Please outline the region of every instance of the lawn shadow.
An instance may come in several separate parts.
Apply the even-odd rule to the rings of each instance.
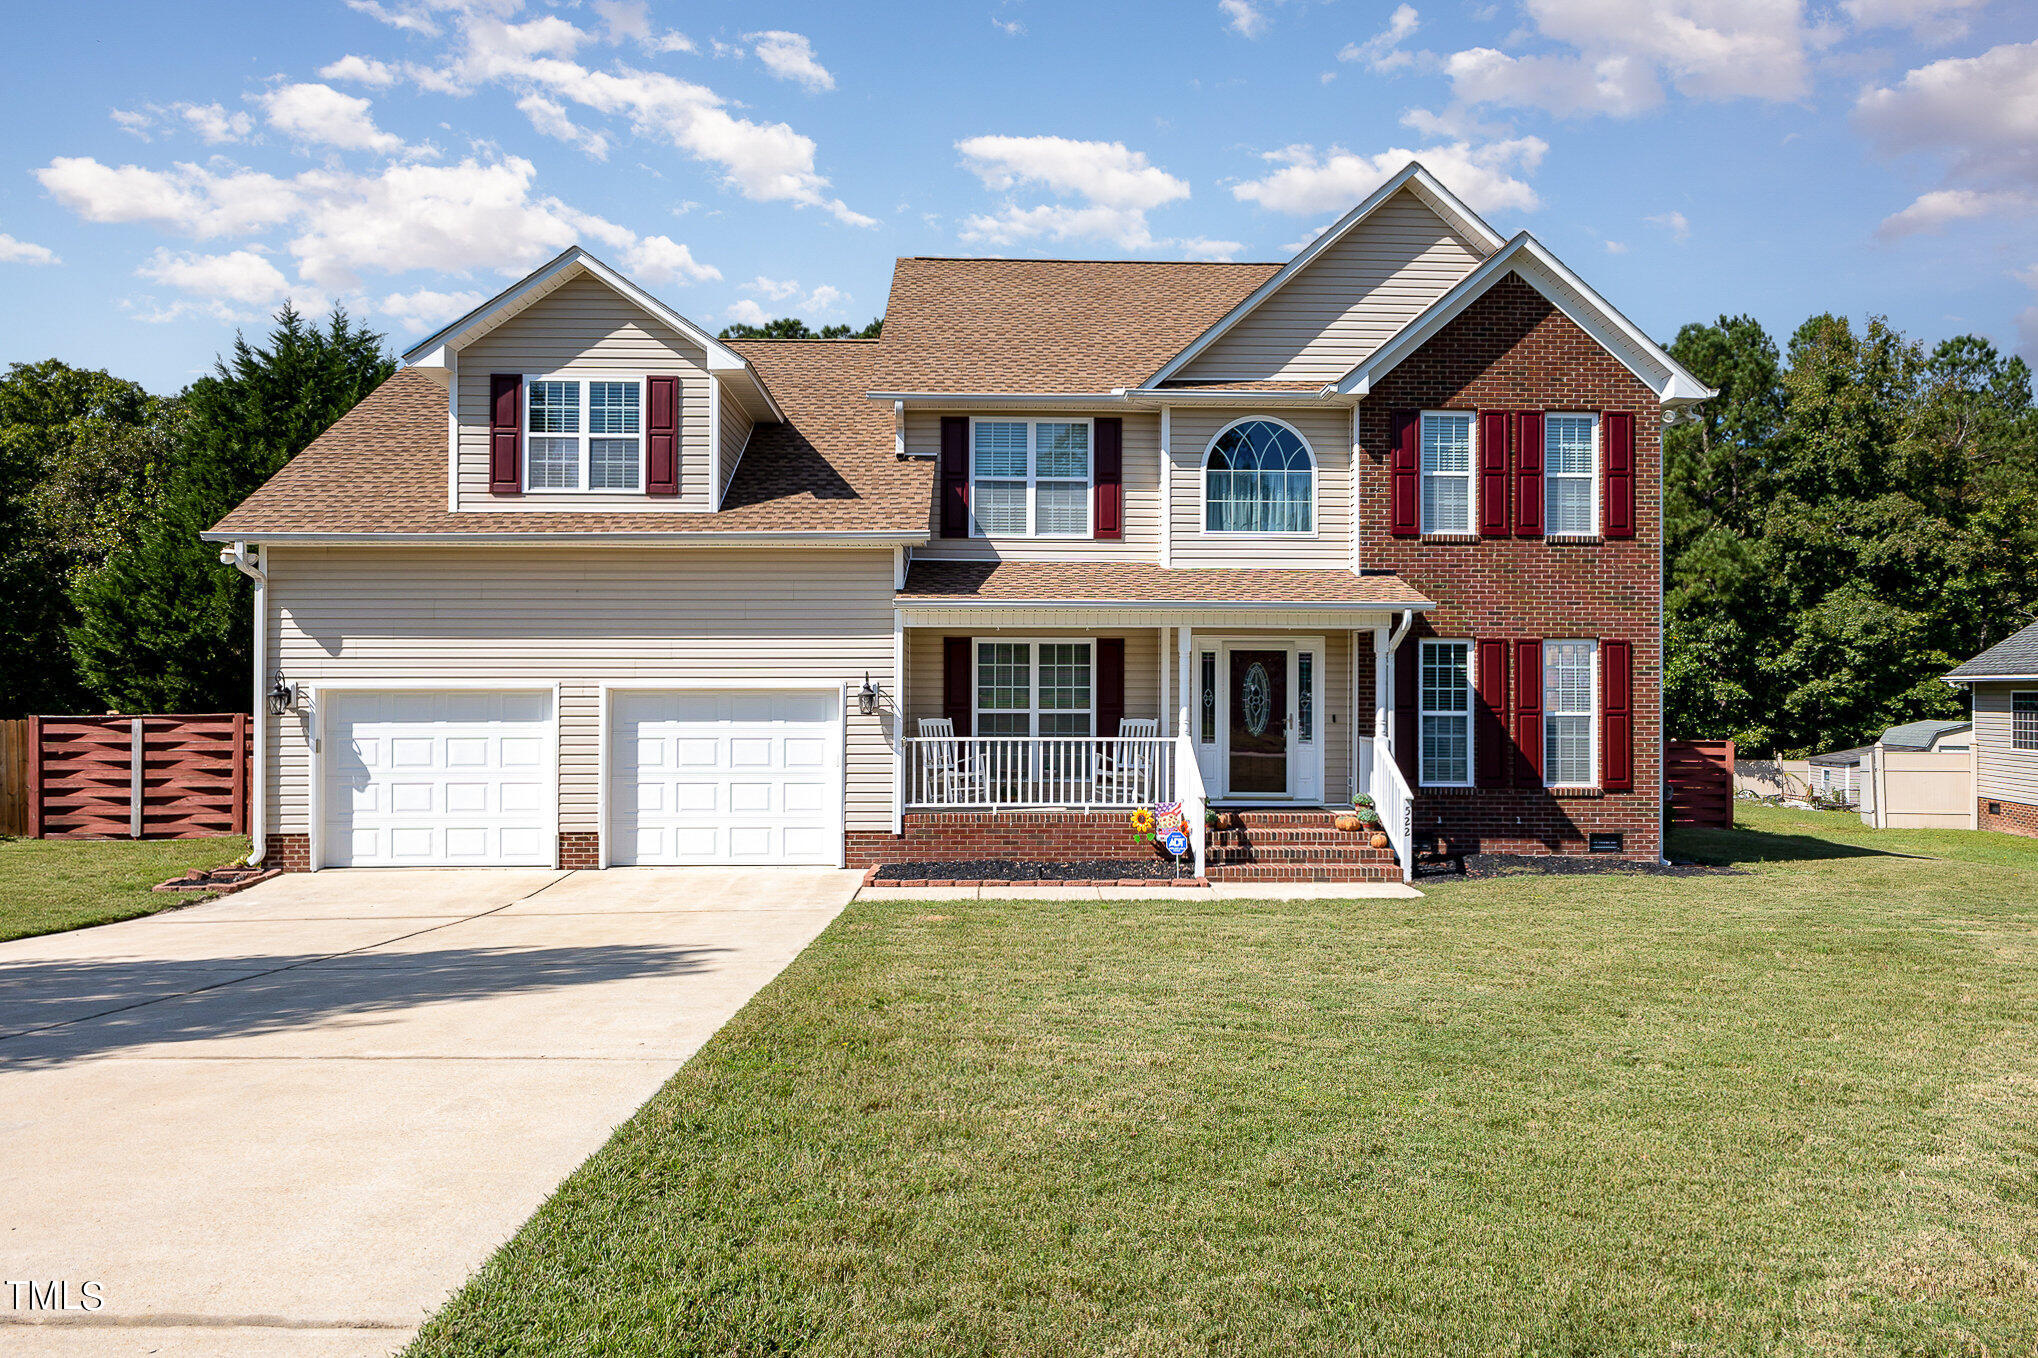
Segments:
[[[263,955],[182,960],[33,960],[0,964],[0,1070],[51,1067],[140,1046],[248,1037],[322,1025],[358,1024],[423,1006],[656,975],[675,976],[708,971],[721,948],[616,945],[542,948],[451,948],[421,953]]]
[[[1731,829],[1684,827],[1671,831],[1669,846],[1673,857],[1684,857],[1710,865],[1729,865],[1739,863],[1771,863],[1860,858],[1928,859],[1929,855],[1899,853],[1802,834],[1782,834],[1738,827]]]

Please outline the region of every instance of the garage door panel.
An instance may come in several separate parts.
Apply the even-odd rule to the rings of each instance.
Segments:
[[[543,692],[448,692],[337,693],[327,699],[328,766],[324,791],[326,861],[335,866],[462,864],[548,866],[554,859],[548,750],[552,741],[550,695]]]
[[[612,709],[612,861],[620,863],[835,863],[840,857],[839,801],[840,701],[833,693],[691,692],[618,694]]]

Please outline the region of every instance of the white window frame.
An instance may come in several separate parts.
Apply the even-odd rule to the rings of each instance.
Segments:
[[[1269,415],[1255,414],[1232,420],[1214,433],[1206,445],[1198,473],[1198,492],[1197,525],[1199,534],[1209,539],[1250,541],[1272,539],[1312,541],[1320,536],[1321,462],[1307,436],[1289,421]],[[1310,489],[1310,529],[1306,531],[1269,530],[1212,530],[1208,528],[1209,488],[1209,463],[1217,442],[1233,429],[1256,421],[1282,426],[1295,436],[1309,459]]]
[[[1476,715],[1478,683],[1476,646],[1470,639],[1442,637],[1421,639],[1416,658],[1416,679],[1417,718],[1416,729],[1418,782],[1421,787],[1468,788],[1476,784]],[[1465,724],[1466,742],[1465,778],[1461,781],[1440,781],[1429,777],[1422,747],[1423,718],[1432,716],[1462,718]],[[1426,665],[1426,655],[1431,647],[1462,646],[1465,655],[1466,703],[1462,711],[1430,710],[1425,703],[1423,676]]]
[[[1601,727],[1603,719],[1600,682],[1601,650],[1598,640],[1589,638],[1547,638],[1542,643],[1541,667],[1538,678],[1543,694],[1539,739],[1543,742],[1541,751],[1545,788],[1561,790],[1590,790],[1599,787],[1601,764]],[[1585,713],[1551,711],[1548,678],[1551,648],[1565,645],[1582,645],[1588,648],[1590,660],[1587,682],[1588,704]],[[1585,782],[1560,782],[1552,780],[1548,753],[1549,721],[1556,716],[1574,717],[1585,716],[1590,751],[1588,777]]]
[[[649,422],[648,379],[643,375],[572,372],[523,375],[519,435],[520,477],[524,493],[542,495],[644,496],[648,466],[648,426]],[[591,433],[587,427],[591,413],[589,383],[632,384],[637,388],[638,429],[637,484],[633,487],[592,487],[591,482],[591,440],[627,436]],[[572,435],[533,431],[531,413],[533,383],[575,383],[580,387],[580,430]],[[532,484],[530,440],[534,437],[575,439],[578,445],[577,487],[543,487]]]
[[[1591,538],[1601,535],[1602,496],[1600,486],[1603,463],[1602,422],[1598,411],[1549,411],[1544,413],[1544,442],[1542,461],[1544,488],[1543,520],[1548,538]],[[1591,422],[1591,467],[1586,475],[1569,474],[1559,477],[1552,473],[1549,453],[1551,420],[1586,418]],[[1587,484],[1587,502],[1590,507],[1591,520],[1588,529],[1558,531],[1551,527],[1551,488],[1558,479],[1569,481],[1585,480]]]
[[[1417,457],[1417,507],[1418,531],[1421,536],[1448,537],[1464,537],[1478,534],[1478,471],[1480,462],[1479,421],[1476,411],[1438,409],[1419,412]],[[1465,524],[1461,527],[1431,527],[1429,522],[1432,500],[1428,487],[1434,475],[1424,471],[1422,465],[1423,437],[1427,423],[1433,418],[1463,420],[1467,429],[1467,463],[1463,478],[1465,485]],[[1456,479],[1455,473],[1436,473],[1435,479]]]
[[[1097,670],[1096,637],[1035,637],[992,634],[971,637],[971,700],[972,734],[990,739],[1095,739],[1097,731]],[[1055,715],[1067,715],[1080,711],[1087,714],[1091,730],[1089,736],[1042,735],[1041,729],[1039,648],[1046,645],[1080,645],[1088,651],[1090,680],[1089,703],[1086,709],[1061,708],[1049,710]],[[1020,709],[983,709],[980,704],[981,647],[987,644],[1023,646],[1028,649],[1028,730],[1024,735],[987,736],[982,727],[982,718],[988,711],[998,715],[1015,715]]]
[[[2038,703],[2038,691],[2028,690],[2013,690],[2010,694],[2008,708],[2010,731],[2010,749],[2018,751],[2038,750],[2038,743],[2023,745],[2018,743],[2017,720],[2017,699],[2026,697]]]
[[[1013,537],[1064,540],[1087,539],[1093,537],[1096,464],[1095,422],[1093,417],[1036,415],[1017,412],[1010,416],[988,415],[970,416],[968,455],[971,538]],[[975,461],[975,431],[980,422],[1002,424],[1022,423],[1027,428],[1027,470],[1025,475],[1027,528],[1023,534],[993,534],[983,531],[976,514],[978,476]],[[1088,473],[1082,480],[1084,494],[1082,498],[1084,519],[1081,531],[1049,533],[1039,531],[1037,488],[1043,480],[1051,484],[1074,484],[1076,477],[1040,477],[1037,470],[1038,426],[1045,423],[1085,425],[1088,433]],[[1021,478],[993,476],[985,479],[1004,482],[1016,481]]]

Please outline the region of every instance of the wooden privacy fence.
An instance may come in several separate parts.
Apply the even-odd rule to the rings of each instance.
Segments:
[[[47,838],[182,838],[245,833],[247,827],[249,718],[246,713],[28,718],[27,834]]]
[[[28,803],[30,779],[29,742],[29,724],[26,719],[0,720],[0,836],[25,836],[28,832]]]
[[[1731,827],[1733,823],[1734,776],[1734,741],[1667,741],[1665,748],[1665,778],[1667,783],[1670,824],[1677,825]]]

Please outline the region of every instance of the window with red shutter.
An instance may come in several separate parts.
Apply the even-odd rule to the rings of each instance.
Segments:
[[[1093,499],[1093,538],[1120,540],[1123,536],[1122,469],[1123,420],[1119,417],[1099,417],[1094,422]]]
[[[1474,741],[1476,764],[1476,785],[1483,788],[1506,787],[1511,780],[1513,741],[1509,726],[1510,704],[1510,643],[1503,639],[1482,639],[1477,642],[1477,708]]]
[[[1604,445],[1604,512],[1603,535],[1608,538],[1632,538],[1635,533],[1635,427],[1633,413],[1609,410],[1602,415],[1602,434]]]
[[[1541,787],[1543,779],[1543,643],[1541,639],[1519,639],[1514,642],[1514,708],[1515,782],[1518,787]]]
[[[1513,533],[1517,536],[1538,537],[1544,533],[1544,479],[1543,474],[1544,416],[1542,411],[1522,411],[1517,414],[1514,465],[1515,497]]]
[[[521,462],[522,390],[523,380],[521,374],[491,373],[489,471],[490,493],[495,494],[516,494],[522,491]]]
[[[972,639],[966,636],[948,636],[943,638],[943,715],[951,721],[954,734],[965,737],[971,734],[974,705]]]
[[[1626,640],[1606,639],[1601,642],[1602,705],[1602,787],[1609,791],[1631,791],[1634,786],[1634,735],[1632,643]]]
[[[1390,531],[1392,536],[1409,537],[1418,536],[1418,483],[1420,424],[1420,411],[1394,411],[1390,416],[1392,441],[1390,452]]]
[[[970,535],[969,476],[969,419],[965,416],[942,416],[940,424],[940,457],[941,537],[946,538],[965,538]]]
[[[645,489],[647,495],[665,497],[678,496],[680,487],[679,427],[681,402],[679,377],[654,375],[647,378],[647,395]]]
[[[1486,410],[1479,413],[1479,533],[1485,537],[1505,537],[1510,529],[1510,488],[1509,483],[1511,428],[1514,422],[1507,411]]]

